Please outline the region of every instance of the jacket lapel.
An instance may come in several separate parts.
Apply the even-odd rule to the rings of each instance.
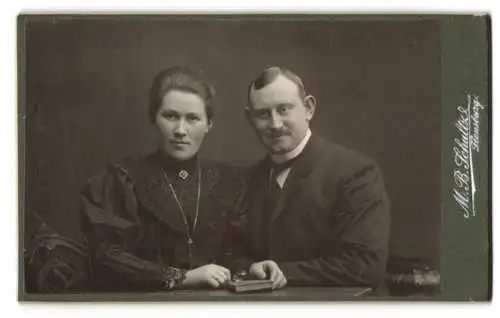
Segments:
[[[278,200],[276,206],[271,215],[271,222],[275,221],[290,204],[296,196],[298,190],[299,192],[302,179],[308,176],[315,166],[317,161],[320,157],[320,153],[323,146],[324,140],[312,134],[307,144],[302,152],[293,164],[285,183],[282,194]]]
[[[255,242],[260,242],[263,238],[261,234],[261,226],[263,221],[264,205],[265,199],[268,193],[269,187],[269,175],[271,164],[269,157],[267,157],[262,160],[253,168],[249,172],[249,181],[246,201],[248,206],[250,225],[253,229],[251,232],[254,236],[252,240]],[[255,244],[255,246],[261,246],[261,244]]]

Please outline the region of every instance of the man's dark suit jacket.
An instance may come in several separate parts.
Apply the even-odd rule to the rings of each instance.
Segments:
[[[234,222],[233,231],[246,231],[246,243],[251,261],[273,260],[279,265],[290,285],[370,286],[377,285],[384,276],[390,230],[390,206],[380,171],[374,161],[356,152],[341,147],[313,134],[301,154],[294,163],[284,186],[283,192],[271,214],[265,215],[264,203],[269,187],[271,160],[267,157],[250,170],[246,199],[246,206],[239,220]],[[270,220],[269,231],[264,231],[266,219]],[[240,261],[239,265],[248,264],[249,259]]]

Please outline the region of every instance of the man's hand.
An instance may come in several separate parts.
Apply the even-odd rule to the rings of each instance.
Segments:
[[[218,265],[212,264],[208,264],[194,269],[187,272],[185,282],[184,280],[183,285],[188,286],[193,286],[208,285],[214,288],[216,288],[224,284],[231,279],[231,275],[230,271],[226,268]]]
[[[283,288],[286,285],[287,281],[284,275],[277,264],[271,260],[268,260],[254,263],[250,266],[249,273],[259,279],[268,279],[272,280],[273,284],[273,289]]]

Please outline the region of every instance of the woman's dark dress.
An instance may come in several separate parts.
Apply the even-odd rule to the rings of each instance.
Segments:
[[[161,153],[157,152],[141,159],[128,158],[117,164],[110,164],[104,172],[91,179],[82,193],[81,215],[90,250],[91,289],[95,291],[151,291],[175,288],[184,279],[186,270],[219,261],[225,248],[223,241],[228,223],[237,210],[242,194],[242,185],[236,169],[210,164],[200,163],[195,159],[179,165]],[[201,192],[197,224],[192,236],[191,257],[189,252],[188,233],[191,229],[195,214],[198,189],[198,166],[201,170]],[[165,171],[176,192],[185,213],[189,229],[187,228],[178,205],[170,189],[164,173]],[[190,175],[184,179],[178,174],[183,169]],[[229,242],[233,238],[225,236]]]

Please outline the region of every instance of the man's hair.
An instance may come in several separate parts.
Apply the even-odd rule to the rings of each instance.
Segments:
[[[277,66],[273,66],[267,68],[254,80],[250,84],[248,90],[248,101],[251,105],[251,100],[250,95],[253,90],[258,90],[272,83],[277,77],[281,75],[288,79],[297,85],[299,93],[299,95],[302,99],[306,97],[306,91],[303,82],[300,77],[289,69],[283,68]]]
[[[173,67],[160,71],[155,77],[149,92],[150,99],[149,110],[150,122],[155,123],[157,113],[161,105],[164,97],[169,91],[176,90],[196,94],[204,101],[206,114],[209,121],[213,116],[213,108],[212,101],[215,95],[215,89],[209,84],[202,79],[200,74],[184,67]]]

